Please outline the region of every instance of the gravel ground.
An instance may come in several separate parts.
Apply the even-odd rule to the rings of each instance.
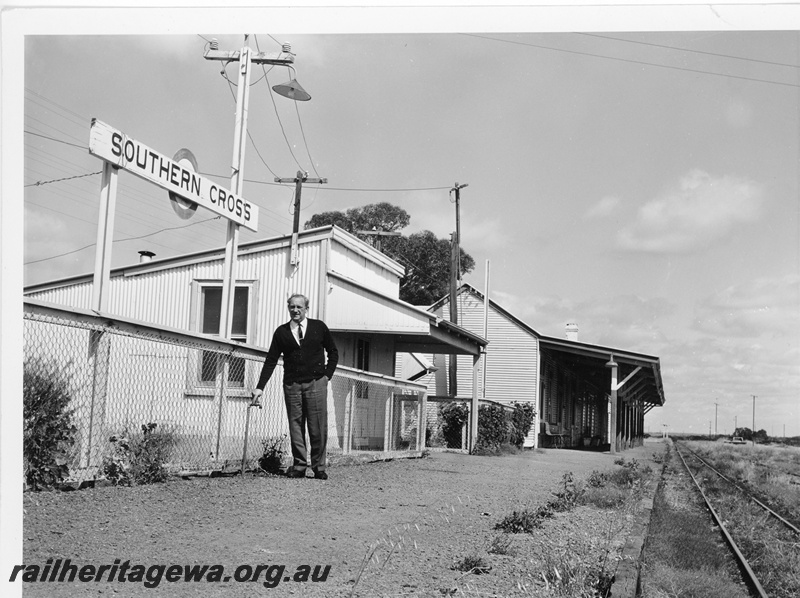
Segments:
[[[56,582],[26,583],[23,596],[236,596],[371,597],[410,595],[532,596],[536,594],[536,552],[549,542],[562,540],[610,524],[595,512],[580,508],[548,522],[540,537],[530,534],[510,535],[513,555],[487,554],[490,541],[498,534],[494,525],[517,508],[546,504],[567,472],[582,480],[594,470],[612,469],[616,457],[606,453],[542,449],[503,457],[483,457],[452,453],[433,453],[425,458],[329,467],[329,480],[299,479],[249,474],[243,477],[174,479],[164,484],[131,488],[108,487],[69,492],[24,493],[24,564],[45,564],[48,559],[70,559],[74,565],[113,565],[115,559],[135,565],[224,565],[224,576],[232,576],[239,565],[267,565],[256,582],[168,582],[164,576],[156,587],[146,587],[142,581]],[[481,555],[491,570],[485,575],[466,574],[451,568],[454,563],[473,555]],[[619,455],[653,465],[652,455],[663,452],[663,443],[650,443]],[[297,582],[292,577],[301,565],[310,565],[325,580]],[[263,581],[273,575],[280,583],[269,589]]]

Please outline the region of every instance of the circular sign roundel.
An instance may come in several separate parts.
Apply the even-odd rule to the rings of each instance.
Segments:
[[[170,204],[177,215],[182,219],[188,219],[192,217],[198,208],[197,203],[193,202],[173,192],[169,192]],[[190,150],[182,148],[173,156],[173,160],[183,168],[197,173],[197,163],[196,159]]]

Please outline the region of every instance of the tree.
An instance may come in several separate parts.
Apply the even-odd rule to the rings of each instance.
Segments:
[[[347,212],[335,211],[325,212],[313,215],[310,220],[305,223],[304,228],[308,229],[333,224],[362,238],[366,238],[366,235],[359,234],[358,231],[365,230],[373,230],[389,232],[394,232],[406,227],[410,221],[410,216],[403,208],[384,202],[347,209]]]
[[[426,230],[407,236],[389,236],[381,238],[381,250],[404,266],[407,271],[400,284],[400,299],[415,305],[429,305],[449,293],[451,246],[450,240],[437,238],[431,231]],[[346,212],[332,211],[313,215],[304,225],[305,229],[334,224],[371,244],[375,245],[375,238],[357,231],[397,232],[409,225],[410,217],[404,209],[385,202],[348,209]],[[475,265],[474,259],[460,247],[461,275],[471,272]]]
[[[759,443],[767,443],[769,439],[767,432],[763,429],[759,430],[754,433],[749,427],[740,427],[735,430],[733,435],[741,437],[745,440],[752,441]]]
[[[425,230],[406,237],[389,238],[384,243],[384,251],[406,267],[406,272],[400,283],[400,299],[415,305],[430,305],[449,293],[451,253],[451,244],[449,240],[437,238],[431,231]],[[472,257],[460,248],[461,275],[468,273],[474,269],[475,263]]]

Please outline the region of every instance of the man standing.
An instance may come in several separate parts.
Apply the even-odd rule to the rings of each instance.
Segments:
[[[327,383],[332,377],[338,362],[338,352],[331,334],[324,321],[306,318],[309,301],[304,295],[296,294],[288,299],[288,309],[291,320],[275,330],[253,397],[256,403],[263,393],[263,389],[273,373],[279,358],[283,354],[284,368],[283,386],[289,426],[293,465],[287,472],[287,476],[297,478],[304,477],[308,463],[305,441],[305,429],[307,425],[311,446],[311,466],[315,478],[324,480],[328,477],[326,471],[327,419]]]

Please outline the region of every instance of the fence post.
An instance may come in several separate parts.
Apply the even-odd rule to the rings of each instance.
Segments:
[[[89,330],[89,355],[92,365],[92,388],[89,412],[89,426],[86,450],[86,467],[92,467],[92,453],[93,445],[96,441],[96,436],[102,432],[104,426],[109,375],[110,355],[110,340],[106,332],[102,330]]]
[[[349,389],[345,396],[345,405],[343,437],[343,444],[342,448],[343,454],[347,454],[351,452],[351,448],[352,444],[351,440],[352,432],[352,420],[353,404],[354,384],[354,380],[349,380]]]
[[[390,450],[391,442],[394,438],[393,429],[392,431],[395,406],[394,401],[395,396],[394,395],[393,389],[387,389],[387,397],[385,401],[384,414],[384,430],[383,451],[384,453]]]
[[[418,434],[417,443],[417,450],[423,450],[426,448],[427,422],[426,391],[420,391],[418,394],[418,405],[417,430]]]
[[[217,353],[217,362],[216,385],[218,390],[219,402],[216,442],[215,458],[218,463],[220,459],[221,440],[223,429],[227,389],[227,383],[229,372],[230,354]]]

